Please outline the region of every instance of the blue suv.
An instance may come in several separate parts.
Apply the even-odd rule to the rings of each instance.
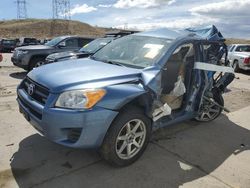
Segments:
[[[223,65],[220,58],[228,52],[223,37],[216,27],[212,27],[174,31],[162,29],[134,34],[118,39],[107,45],[89,58],[65,61],[61,63],[49,64],[32,70],[18,87],[17,92],[20,111],[33,127],[50,140],[62,145],[74,148],[98,148],[103,158],[112,164],[120,166],[125,166],[131,164],[141,156],[149,141],[152,130],[167,126],[171,124],[194,118],[199,121],[211,121],[218,117],[224,108],[224,103],[222,95],[226,87],[234,79],[233,68]]]

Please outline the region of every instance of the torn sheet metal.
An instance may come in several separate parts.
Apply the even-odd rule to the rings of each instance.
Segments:
[[[222,35],[214,25],[212,25],[210,26],[194,28],[189,28],[185,30],[192,33],[193,33],[201,37],[202,38],[206,39],[210,41],[225,41],[225,39]]]
[[[194,69],[196,69],[210,71],[218,72],[229,73],[234,73],[234,69],[231,67],[222,66],[218,65],[211,64],[203,62],[195,62],[194,67]]]
[[[142,78],[144,85],[151,89],[155,94],[160,93],[161,93],[161,69],[157,67],[151,67],[144,69],[142,72]]]

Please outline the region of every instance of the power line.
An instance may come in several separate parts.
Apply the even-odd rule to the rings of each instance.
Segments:
[[[53,19],[60,19],[69,20],[71,19],[71,15],[70,0],[52,0],[53,14]]]
[[[27,19],[27,9],[26,4],[27,6],[26,0],[18,0],[14,2],[17,4],[17,19]]]
[[[52,0],[53,15],[53,19],[51,23],[51,32],[50,30],[51,36],[52,36],[64,34],[70,34],[70,27],[71,13],[70,0]],[[62,22],[59,20],[64,20],[63,29],[62,26]]]

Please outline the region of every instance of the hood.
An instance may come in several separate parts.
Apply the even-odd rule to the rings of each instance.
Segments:
[[[44,45],[31,45],[27,46],[24,46],[16,48],[16,50],[40,50],[53,49],[53,47]]]
[[[97,61],[92,60],[87,58],[87,59],[72,60],[66,61],[59,63],[50,64],[42,66],[31,71],[28,75],[29,78],[38,83],[48,88],[51,93],[59,93],[65,90],[78,89],[83,89],[103,87],[109,85],[120,83],[128,82],[138,80],[141,74],[141,70],[109,64]]]
[[[47,59],[54,59],[52,60],[57,59],[66,58],[71,57],[76,55],[76,52],[71,51],[67,51],[67,52],[54,53],[48,56]]]

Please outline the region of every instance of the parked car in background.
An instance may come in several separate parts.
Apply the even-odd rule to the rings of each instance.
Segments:
[[[89,58],[61,62],[40,67],[31,71],[18,87],[17,92],[20,111],[28,121],[42,134],[50,140],[62,145],[74,148],[98,148],[103,158],[112,164],[120,166],[126,166],[136,161],[143,153],[150,139],[151,131],[175,123],[194,118],[199,121],[211,121],[218,117],[224,108],[224,103],[222,95],[227,85],[231,83],[234,78],[232,67],[222,66],[219,61],[223,54],[227,52],[224,38],[218,30],[214,27],[191,29],[183,31],[173,31],[165,29],[161,29],[129,35],[118,39],[105,46]],[[216,71],[221,73],[215,79]]]
[[[9,52],[13,51],[16,47],[16,40],[14,39],[1,39],[0,42],[0,52]]]
[[[37,39],[36,38],[22,37],[19,39],[18,40],[17,47],[25,46],[34,45],[39,45],[39,43]]]
[[[239,72],[241,69],[244,70],[250,70],[250,44],[233,44],[228,47],[228,58],[230,65],[234,68],[235,72]]]
[[[14,65],[15,65],[29,71],[36,67],[43,65],[47,56],[53,53],[59,52],[70,51],[76,51],[91,41],[95,39],[91,38],[90,38],[75,36],[62,36],[60,37],[54,38],[54,39],[48,42],[44,45],[35,45],[20,47],[16,48],[11,59]]]
[[[45,38],[47,39],[42,39],[40,40],[40,44],[45,44],[51,40],[52,39]]]
[[[99,38],[94,40],[87,44],[82,48],[78,51],[71,51],[56,53],[54,53],[46,57],[45,64],[68,60],[70,59],[74,59],[85,58],[93,54],[104,46],[111,42],[113,39],[114,41],[114,37],[107,37],[105,38]]]
[[[113,40],[114,40],[121,37],[135,33],[139,33],[135,31],[130,31],[116,30],[118,31],[108,32],[107,32],[103,38],[98,38],[85,45],[85,46],[78,51],[72,51],[66,52],[56,53],[49,55],[46,59],[45,64],[47,64],[55,62],[63,61],[71,59],[74,59],[85,58],[92,55],[109,43]]]

